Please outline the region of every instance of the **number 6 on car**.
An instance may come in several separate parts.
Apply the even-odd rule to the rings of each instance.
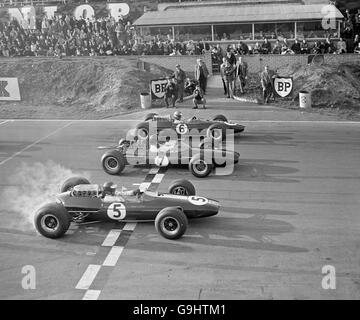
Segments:
[[[185,123],[181,123],[176,126],[176,131],[177,133],[182,135],[187,133],[188,131],[188,127]]]
[[[126,216],[126,209],[123,203],[111,203],[107,210],[107,214],[111,219],[120,220],[124,219]]]

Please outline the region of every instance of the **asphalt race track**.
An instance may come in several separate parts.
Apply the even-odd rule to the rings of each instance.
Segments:
[[[0,120],[0,299],[276,299],[360,299],[359,215],[360,195],[360,125],[352,122],[312,121],[294,121],[290,118],[281,121],[237,119],[246,125],[246,132],[235,140],[235,149],[241,153],[240,161],[231,176],[210,176],[204,180],[193,177],[187,169],[170,168],[157,175],[158,191],[165,191],[172,179],[189,178],[197,188],[197,194],[221,201],[221,210],[217,216],[191,221],[184,237],[176,241],[166,240],[157,233],[153,223],[100,223],[72,226],[66,236],[58,240],[51,240],[37,234],[28,221],[40,190],[38,185],[48,183],[51,190],[57,190],[57,183],[70,173],[87,175],[95,184],[111,180],[130,189],[143,181],[152,168],[126,167],[121,176],[114,177],[104,174],[99,161],[102,154],[96,147],[117,142],[142,117],[142,113],[129,116],[135,121],[125,121],[126,117],[105,121],[72,121]],[[336,268],[336,290],[324,290],[322,268],[328,264]],[[24,266],[33,266],[36,271],[36,290],[22,288]]]

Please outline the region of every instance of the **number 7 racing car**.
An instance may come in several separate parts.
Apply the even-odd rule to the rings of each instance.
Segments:
[[[168,193],[162,193],[145,190],[136,190],[128,192],[117,191],[116,189],[105,190],[105,185],[91,184],[87,179],[80,177],[72,177],[64,182],[56,199],[53,203],[49,203],[39,208],[35,214],[34,221],[37,231],[44,236],[50,238],[58,238],[64,235],[70,227],[71,222],[79,223],[89,221],[155,221],[155,227],[160,235],[168,239],[179,239],[185,232],[188,225],[188,219],[206,217],[216,215],[219,210],[219,202],[214,200],[196,195],[195,187],[189,180],[176,180],[169,186]]]
[[[146,140],[138,140],[132,141],[121,139],[117,146],[99,146],[98,149],[111,149],[102,155],[101,162],[102,166],[105,172],[111,175],[118,175],[123,171],[126,165],[154,165],[165,167],[173,165],[187,165],[190,171],[195,177],[204,178],[214,171],[216,173],[224,167],[229,169],[227,174],[232,174],[234,166],[239,162],[240,154],[223,144],[215,145],[210,138],[206,138],[197,146],[193,146],[193,143],[188,143],[181,140],[176,140],[163,143],[159,142],[154,134],[149,140],[149,144]],[[155,138],[154,142],[151,141]]]

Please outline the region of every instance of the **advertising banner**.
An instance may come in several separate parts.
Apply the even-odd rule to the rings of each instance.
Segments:
[[[19,101],[21,100],[20,96],[20,92],[17,78],[0,78],[0,101]]]
[[[163,99],[165,94],[165,88],[167,83],[167,79],[157,79],[155,80],[151,80],[150,84],[151,96],[152,100],[159,99]]]

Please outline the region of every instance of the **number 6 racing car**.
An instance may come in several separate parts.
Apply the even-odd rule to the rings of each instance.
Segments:
[[[189,180],[176,180],[171,184],[167,193],[154,192],[145,190],[118,191],[113,183],[107,183],[103,186],[92,184],[86,179],[81,177],[72,177],[64,182],[61,188],[61,193],[56,196],[56,201],[45,205],[38,209],[34,218],[35,227],[39,233],[48,238],[58,238],[64,235],[70,227],[71,222],[98,221],[155,221],[155,227],[159,234],[168,239],[179,239],[185,232],[188,225],[188,219],[212,216],[218,214],[220,202],[196,195],[195,188]]]

